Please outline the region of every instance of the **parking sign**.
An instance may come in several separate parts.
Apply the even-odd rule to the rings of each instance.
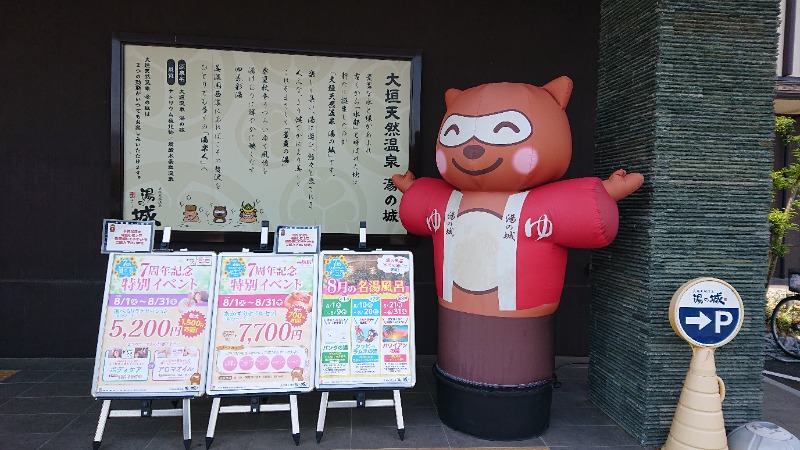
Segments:
[[[674,294],[670,306],[670,322],[676,333],[693,346],[716,348],[726,344],[735,337],[741,327],[743,320],[743,304],[740,296],[732,286],[722,280],[711,278],[697,278],[686,283]]]

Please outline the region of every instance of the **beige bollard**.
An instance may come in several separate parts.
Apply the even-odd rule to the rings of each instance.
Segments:
[[[716,374],[714,359],[714,348],[693,347],[693,355],[675,413],[667,440],[661,450],[680,450],[689,449],[720,450],[727,449],[727,441],[722,410],[722,403],[725,393],[724,383]]]
[[[686,283],[674,294],[670,306],[670,323],[677,334],[691,345],[693,354],[667,440],[661,450],[728,450],[722,405],[725,395],[724,381],[717,376],[714,358],[715,349],[727,343],[738,333],[743,320],[741,296],[729,284],[721,280],[710,278],[699,278]]]

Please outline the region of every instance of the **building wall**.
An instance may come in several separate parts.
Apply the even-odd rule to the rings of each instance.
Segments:
[[[0,2],[0,54],[4,60],[0,78],[4,98],[0,106],[0,163],[6,215],[0,226],[3,245],[0,281],[0,357],[81,357],[94,356],[107,258],[99,253],[102,220],[119,208],[111,165],[110,106],[111,37],[113,33],[189,36],[253,41],[278,46],[334,47],[353,50],[392,49],[422,52],[421,122],[419,176],[436,176],[433,147],[444,109],[444,92],[449,87],[466,88],[487,82],[512,81],[541,85],[563,74],[571,77],[576,85],[567,111],[573,127],[574,157],[567,178],[592,174],[597,76],[599,1],[569,1],[543,0],[502,2],[502,6],[484,1],[438,2],[415,0],[392,2],[332,2],[297,0],[94,1],[60,2],[32,0],[25,2]],[[559,354],[582,355],[588,352],[589,252],[572,252],[559,319]],[[436,354],[437,312],[430,241],[424,238],[413,250],[416,264],[418,354]],[[173,245],[198,250],[236,251],[242,245],[179,243]]]
[[[671,329],[668,317],[671,297],[685,281],[704,276],[720,278],[732,284],[744,301],[744,323],[736,339],[716,352],[717,372],[728,388],[723,407],[727,428],[760,418],[764,335],[763,315],[768,237],[766,214],[769,208],[776,36],[778,0],[701,2],[677,0],[604,0],[601,5],[600,70],[599,74],[596,171],[608,171],[622,160],[633,162],[628,168],[644,172],[646,181],[642,190],[620,203],[622,228],[615,244],[593,254],[592,308],[589,382],[593,401],[645,444],[664,444],[693,351]]]

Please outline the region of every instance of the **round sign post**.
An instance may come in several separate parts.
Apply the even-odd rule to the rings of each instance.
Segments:
[[[743,304],[740,296],[730,284],[716,278],[697,278],[682,285],[672,297],[669,310],[670,323],[677,334],[691,345],[693,354],[668,437],[662,450],[705,449],[728,449],[721,403],[725,396],[725,387],[722,379],[716,375],[714,351],[732,340],[739,331],[743,322]]]

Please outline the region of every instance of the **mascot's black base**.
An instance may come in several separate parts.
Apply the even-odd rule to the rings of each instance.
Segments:
[[[474,383],[454,377],[440,370],[437,364],[432,369],[437,382],[437,401],[439,416],[442,422],[450,428],[487,440],[519,440],[540,436],[549,426],[554,378],[531,384],[515,386],[503,386]]]

